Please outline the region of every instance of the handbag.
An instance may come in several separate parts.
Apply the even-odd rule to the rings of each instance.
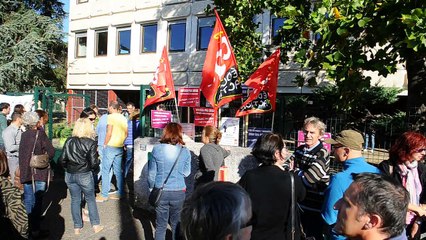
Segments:
[[[163,192],[163,189],[169,178],[178,160],[183,149],[183,147],[181,147],[180,151],[168,175],[160,188],[154,187],[150,193],[148,201],[151,206],[156,207],[158,206],[159,202]]]
[[[296,226],[296,221],[295,217],[298,212],[296,208],[297,203],[295,191],[294,175],[290,172],[291,195],[291,221],[290,219],[291,225],[291,240],[295,240]],[[303,227],[301,223],[299,223],[301,235],[301,239],[304,240],[315,240],[315,237],[311,236],[311,237],[306,236],[306,234],[303,229]]]
[[[32,151],[32,155],[30,161],[30,166],[32,170],[32,184],[34,194],[35,192],[35,183],[34,174],[36,173],[36,169],[44,169],[48,168],[48,172],[47,185],[46,192],[49,188],[50,182],[50,170],[49,155],[47,154],[35,155],[34,152],[36,143],[38,139],[39,130],[37,130],[35,140]]]
[[[35,147],[38,137],[39,131],[37,130],[36,136],[32,152],[32,155],[30,161],[30,167],[33,168],[43,169],[49,167],[49,155],[47,154],[35,155],[34,152]]]

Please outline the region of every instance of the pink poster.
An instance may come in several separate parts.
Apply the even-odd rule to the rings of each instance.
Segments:
[[[297,146],[299,146],[303,144],[304,144],[304,132],[300,130],[299,132],[298,130],[298,137]],[[323,140],[331,138],[331,133],[327,132],[326,132],[321,139],[323,141]],[[331,151],[331,145],[323,142],[324,149],[325,147],[330,153]]]
[[[170,121],[171,123],[171,118],[172,114],[171,111],[157,110],[151,110],[151,126],[152,128],[156,128],[163,129]]]

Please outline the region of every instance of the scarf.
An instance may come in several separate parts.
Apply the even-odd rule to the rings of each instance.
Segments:
[[[416,160],[412,162],[407,161],[403,164],[399,164],[400,173],[402,177],[403,186],[404,186],[409,193],[410,199],[410,203],[418,206],[420,202],[419,201],[420,195],[422,191],[422,185],[421,185],[419,177],[417,168],[418,164]],[[406,220],[406,224],[410,224],[415,218],[416,214],[412,212],[408,212],[407,215]]]

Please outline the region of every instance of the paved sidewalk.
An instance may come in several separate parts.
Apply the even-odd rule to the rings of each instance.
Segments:
[[[154,216],[153,212],[139,209],[133,210],[129,203],[128,197],[120,200],[111,200],[101,203],[97,203],[99,213],[101,221],[101,225],[105,226],[104,230],[96,234],[93,231],[90,222],[86,222],[80,235],[75,235],[70,209],[71,205],[70,200],[70,195],[65,183],[61,177],[52,182],[48,192],[45,196],[44,203],[47,209],[45,217],[42,223],[42,228],[50,230],[50,235],[48,239],[73,239],[106,240],[127,239],[131,240],[135,239],[149,240],[153,240],[153,228]]]

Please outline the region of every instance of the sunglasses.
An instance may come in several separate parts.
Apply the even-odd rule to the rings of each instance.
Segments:
[[[254,217],[253,217],[245,224],[241,225],[240,229],[246,228],[247,227],[252,226],[257,223],[256,222],[256,221]]]
[[[420,153],[426,151],[426,148],[421,148],[423,149],[417,149],[414,151]]]
[[[89,118],[90,121],[95,121],[97,119],[95,118]]]

